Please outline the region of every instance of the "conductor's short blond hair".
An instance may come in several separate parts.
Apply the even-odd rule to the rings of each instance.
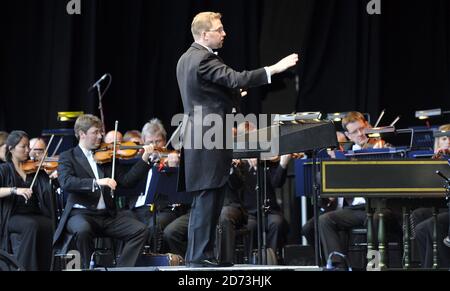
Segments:
[[[198,40],[203,32],[212,29],[213,25],[213,20],[222,18],[222,16],[220,13],[212,12],[202,12],[198,14],[197,14],[194,18],[191,25],[191,31],[193,36],[195,40]]]

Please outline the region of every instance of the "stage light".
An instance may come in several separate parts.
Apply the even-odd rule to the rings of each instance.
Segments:
[[[75,121],[79,116],[84,114],[84,112],[82,111],[79,111],[75,112],[58,112],[57,119],[57,120],[62,122]]]
[[[431,117],[442,116],[442,115],[450,113],[450,111],[443,111],[439,108],[435,109],[425,110],[416,111],[415,113],[415,117],[421,120],[425,120],[431,118]]]

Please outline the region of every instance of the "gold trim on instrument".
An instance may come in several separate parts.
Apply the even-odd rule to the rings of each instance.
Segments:
[[[396,165],[405,165],[409,164],[416,165],[431,165],[448,164],[448,161],[436,160],[421,160],[399,161],[362,161],[322,161],[322,193],[346,192],[347,193],[359,193],[364,192],[371,193],[408,192],[431,193],[438,193],[445,192],[445,189],[443,187],[439,188],[327,188],[326,179],[326,166],[329,165]]]

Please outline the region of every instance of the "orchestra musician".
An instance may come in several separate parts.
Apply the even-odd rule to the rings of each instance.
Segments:
[[[146,175],[152,166],[148,161],[153,151],[153,145],[144,146],[144,153],[139,161],[126,173],[118,163],[113,179],[112,167],[111,163],[97,165],[92,154],[100,145],[102,140],[102,122],[98,117],[87,114],[78,117],[74,126],[75,134],[79,142],[77,146],[61,154],[59,160],[58,171],[59,175],[58,179],[62,189],[68,197],[64,212],[54,237],[54,244],[59,253],[66,253],[72,239],[81,254],[81,262],[84,269],[89,266],[91,256],[94,251],[94,238],[104,236],[115,238],[124,242],[123,249],[116,266],[134,266],[148,235],[148,231],[146,225],[126,215],[121,211],[117,211],[111,192],[116,189],[118,184],[130,188]]]
[[[0,165],[0,248],[13,254],[17,259],[20,265],[29,271],[50,271],[52,256],[52,239],[55,221],[55,212],[51,200],[53,194],[46,174],[43,170],[36,173],[26,174],[22,166],[28,158],[30,152],[28,135],[22,131],[12,131],[6,141],[6,163]],[[36,180],[32,186],[32,181],[36,174]]]
[[[30,160],[37,161],[41,161],[41,159],[46,158],[43,155],[47,146],[47,145],[44,139],[40,137],[36,137],[38,138],[34,138],[30,139],[30,152],[29,154]],[[56,181],[57,177],[57,170],[48,170],[44,168],[44,169],[52,180]]]
[[[159,237],[167,226],[181,215],[177,206],[174,207],[168,204],[167,196],[162,193],[158,193],[158,197],[151,196],[156,193],[149,193],[152,178],[156,171],[160,171],[160,162],[158,157],[151,156],[150,162],[152,163],[152,167],[144,179],[139,184],[136,189],[138,193],[129,198],[129,208],[135,218],[147,225],[149,232],[148,243],[152,245],[155,235],[159,239],[164,239]],[[162,123],[159,119],[155,118],[144,124],[142,131],[142,138],[145,145],[151,145],[157,148],[164,148],[166,145],[167,133]],[[167,160],[167,165],[163,165],[171,168],[178,167],[179,163],[179,158],[177,153],[169,153]],[[155,211],[151,212],[150,205],[155,205]],[[156,228],[154,223],[156,220]],[[155,200],[150,199],[153,197]]]
[[[352,227],[364,227],[367,215],[365,209],[365,199],[361,197],[345,198],[343,208],[325,213],[319,216],[319,233],[326,260],[332,252],[336,251],[346,255],[347,247],[344,242],[339,233],[342,231],[348,233]],[[387,145],[382,139],[374,139],[368,138],[365,134],[365,129],[371,127],[361,112],[349,112],[342,121],[342,126],[348,139],[356,144],[353,146],[353,150],[375,148],[380,148]],[[401,228],[399,222],[400,214],[388,209],[382,209],[384,215],[387,227],[391,234],[401,233]],[[377,211],[374,216],[374,229],[377,230],[378,218]],[[342,262],[336,260],[335,264],[339,266]]]
[[[114,137],[116,134],[116,139],[118,144],[120,144],[122,142],[123,136],[121,132],[117,131],[117,133],[113,130],[105,134],[104,138],[103,139],[104,143],[111,144],[115,143],[114,142]]]
[[[430,208],[418,208],[411,213],[411,220],[415,226],[415,243],[416,241],[422,268],[431,268],[433,265],[433,231],[434,227],[433,210]],[[450,249],[445,246],[443,239],[449,235],[448,230],[449,226],[448,213],[448,208],[442,208],[438,210],[437,221],[437,238],[438,260],[439,266],[447,268],[450,267]],[[443,133],[448,132],[449,134],[438,137],[435,138],[434,147],[434,154],[433,159],[441,159],[448,155],[450,149],[450,124],[446,124],[439,127],[438,131]]]
[[[330,211],[342,208],[343,204],[343,198],[341,197],[337,198],[333,197],[326,199],[321,199],[320,204],[321,202],[320,214]],[[309,245],[314,246],[314,218],[311,218],[302,226],[301,233],[306,239]],[[336,159],[339,155],[338,150],[341,154],[343,152],[343,148],[340,145],[339,149],[333,150],[327,150],[328,156],[332,159]],[[348,141],[344,133],[336,131],[337,139],[340,144]]]

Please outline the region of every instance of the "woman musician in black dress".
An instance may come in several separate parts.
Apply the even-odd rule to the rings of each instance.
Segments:
[[[29,271],[50,270],[52,255],[52,244],[54,211],[52,211],[51,196],[52,195],[48,176],[43,170],[38,173],[32,188],[31,186],[35,174],[26,174],[23,168],[24,162],[28,160],[28,156],[30,151],[28,135],[22,131],[12,131],[6,141],[6,163],[0,165],[0,248],[14,255],[22,267]]]

